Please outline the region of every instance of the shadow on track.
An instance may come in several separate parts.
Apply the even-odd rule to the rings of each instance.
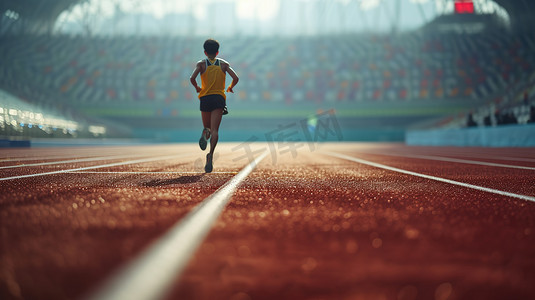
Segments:
[[[177,184],[186,184],[198,182],[205,174],[200,174],[202,175],[191,175],[183,176],[176,178],[162,180],[158,179],[149,181],[145,183],[143,183],[144,186],[151,187],[170,185]]]

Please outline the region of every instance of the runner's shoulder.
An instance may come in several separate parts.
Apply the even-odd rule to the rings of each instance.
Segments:
[[[221,62],[223,64],[230,65],[230,63],[224,59],[220,58],[218,58]]]

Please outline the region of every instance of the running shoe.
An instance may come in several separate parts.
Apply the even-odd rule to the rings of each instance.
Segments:
[[[205,128],[203,131],[199,140],[199,145],[201,149],[202,150],[204,151],[207,147],[207,141],[210,137],[210,132],[208,128]]]
[[[206,160],[205,171],[207,173],[211,173],[213,169],[212,157],[209,152],[206,156]]]

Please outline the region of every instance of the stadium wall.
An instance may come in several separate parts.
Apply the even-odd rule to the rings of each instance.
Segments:
[[[467,146],[476,147],[531,147],[535,146],[535,124],[530,124],[526,125],[508,125],[493,127],[482,127],[454,129],[444,129],[422,130],[406,131],[405,141],[407,145],[422,146],[458,146],[463,147]]]

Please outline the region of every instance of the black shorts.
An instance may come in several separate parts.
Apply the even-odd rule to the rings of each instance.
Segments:
[[[200,110],[204,112],[210,112],[216,109],[221,108],[221,109],[225,107],[226,105],[226,101],[224,97],[218,94],[214,94],[210,95],[204,96],[200,98]]]

